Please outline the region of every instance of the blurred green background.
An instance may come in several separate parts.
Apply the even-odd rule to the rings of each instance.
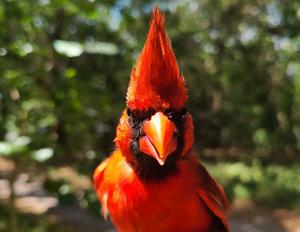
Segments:
[[[125,96],[131,68],[141,50],[147,34],[151,9],[158,4],[166,16],[166,28],[189,90],[188,108],[194,117],[196,141],[195,147],[212,174],[223,184],[232,202],[242,198],[254,204],[270,208],[284,208],[292,210],[300,207],[300,26],[300,1],[230,0],[139,1],[132,0],[1,0],[0,5],[0,231],[80,231],[80,227],[92,232],[93,219],[101,223],[100,208],[91,184],[93,168],[113,150],[113,141],[116,126],[122,110],[125,106]],[[87,217],[86,225],[74,226],[77,220]],[[81,212],[77,219],[63,219],[75,212]],[[43,208],[36,212],[35,206]]]

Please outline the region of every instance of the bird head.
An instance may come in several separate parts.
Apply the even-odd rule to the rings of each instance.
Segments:
[[[164,17],[158,8],[154,8],[148,34],[145,44],[136,64],[132,69],[130,77],[130,81],[127,93],[127,107],[124,111],[120,120],[115,141],[126,157],[134,162],[143,162],[147,164],[154,162],[159,165],[162,166],[183,156],[189,151],[194,141],[192,117],[187,111],[185,105],[188,97],[183,76],[180,71],[170,42],[164,28]]]

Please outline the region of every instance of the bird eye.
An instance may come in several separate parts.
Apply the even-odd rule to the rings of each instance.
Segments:
[[[184,119],[186,117],[187,111],[186,107],[185,107],[181,109],[180,112],[181,118]]]
[[[186,107],[184,107],[178,111],[176,111],[172,109],[166,109],[164,112],[165,115],[171,120],[177,120],[181,119],[179,118],[184,119],[187,113],[187,111]]]
[[[181,110],[181,114],[183,114],[183,115],[187,113],[187,111],[186,107],[183,107]]]
[[[155,114],[155,110],[152,108],[150,108],[146,113],[146,119],[150,120],[153,114],[154,115]]]
[[[130,116],[131,115],[131,111],[128,107],[126,110],[127,115]]]
[[[164,112],[165,115],[171,120],[173,117],[173,113],[175,112],[171,109],[166,109]]]

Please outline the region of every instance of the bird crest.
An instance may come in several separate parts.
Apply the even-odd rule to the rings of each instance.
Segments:
[[[179,69],[172,47],[164,28],[164,16],[160,11],[158,7],[156,7],[153,12],[148,35],[144,46],[135,66],[131,71],[129,87],[127,93],[127,106],[131,109],[142,110],[150,108],[158,109],[163,108],[171,108],[178,109],[184,106],[187,100],[187,89],[186,91],[184,80]]]

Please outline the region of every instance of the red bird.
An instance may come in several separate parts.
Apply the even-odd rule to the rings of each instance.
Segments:
[[[222,188],[208,173],[191,149],[194,141],[192,116],[186,111],[187,91],[168,37],[164,29],[164,17],[157,7],[153,12],[150,28],[147,39],[136,65],[132,70],[127,95],[127,106],[122,115],[117,129],[115,141],[116,149],[111,155],[97,167],[94,173],[94,185],[99,199],[102,205],[102,210],[105,217],[109,214],[118,231],[125,232],[187,232],[230,231],[227,216],[229,209],[229,204],[226,196]]]

